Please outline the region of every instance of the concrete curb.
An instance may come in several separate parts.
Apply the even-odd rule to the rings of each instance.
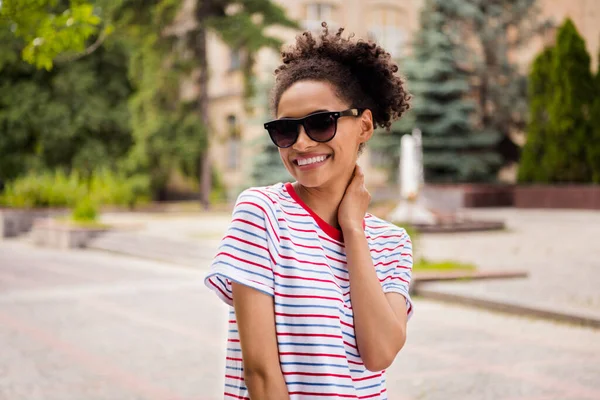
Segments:
[[[526,278],[528,275],[527,271],[513,270],[514,271],[506,270],[501,270],[499,271],[455,271],[441,272],[437,271],[431,272],[415,272],[413,276],[413,284],[417,285],[418,284],[427,282],[461,280],[500,279]]]
[[[443,302],[447,302],[479,308],[522,316],[540,318],[554,321],[563,322],[599,329],[600,329],[600,317],[589,315],[572,310],[566,311],[553,308],[548,308],[538,305],[530,305],[511,301],[477,297],[447,292],[439,289],[428,288],[426,283],[415,288],[414,295],[424,298]]]

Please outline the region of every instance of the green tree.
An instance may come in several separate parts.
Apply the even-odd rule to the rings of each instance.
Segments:
[[[57,57],[62,56],[71,56],[88,53],[94,50],[103,39],[112,30],[110,24],[103,24],[102,16],[97,13],[103,8],[96,6],[103,1],[68,0],[1,0],[0,5],[0,30],[8,29],[25,42],[21,52],[23,59],[39,68],[51,69]],[[98,42],[88,47],[88,39],[97,36]]]
[[[502,165],[518,160],[520,153],[518,147],[509,136],[513,132],[521,131],[526,127],[527,104],[527,82],[516,61],[510,59],[509,54],[516,52],[529,44],[532,39],[541,34],[551,25],[549,21],[541,18],[536,0],[435,0],[436,7],[446,18],[445,32],[455,46],[457,69],[466,73],[469,86],[470,98],[476,99],[476,107],[471,119],[472,130],[480,132],[481,146],[479,150],[480,160],[479,167],[467,164],[464,171],[477,169],[481,171],[488,168],[487,178],[480,174],[478,179],[492,179]],[[381,150],[388,160],[392,178],[396,175],[399,156],[400,137],[413,129],[415,114],[411,110],[392,126],[391,133],[378,132],[370,146]],[[400,65],[401,72],[411,68],[408,60],[401,60]],[[409,78],[407,87],[414,92],[420,89],[413,87]],[[492,153],[498,154],[502,159],[499,164]],[[418,103],[419,99],[416,95],[413,102]]]
[[[559,183],[575,182],[586,183],[600,181],[600,139],[594,128],[596,114],[598,87],[591,72],[590,63],[591,59],[586,49],[584,41],[571,20],[567,19],[559,29],[555,47],[544,51],[535,59],[530,76],[530,120],[527,132],[527,141],[518,177],[521,182]]]
[[[528,82],[529,114],[527,128],[526,132],[527,136],[527,141],[523,149],[518,172],[518,180],[523,183],[538,182],[549,182],[549,177],[546,171],[539,167],[544,153],[544,146],[549,134],[549,101],[552,96],[552,89],[550,84],[554,47],[546,48],[537,56],[532,64]]]
[[[279,152],[277,148],[266,135],[260,138],[258,145],[261,149],[253,159],[253,163],[251,173],[251,185],[256,186],[266,186],[281,182],[288,182],[292,181],[292,177],[290,176],[282,162]]]
[[[549,122],[549,136],[545,145],[540,167],[545,170],[551,182],[591,182],[592,170],[589,160],[589,147],[596,146],[591,141],[590,112],[595,93],[590,64],[591,60],[584,41],[571,20],[567,19],[559,29],[550,73],[551,77],[550,81],[552,93],[548,106]]]
[[[588,161],[592,168],[592,181],[597,184],[600,184],[600,49],[598,55],[597,71],[595,77],[594,87],[595,93],[594,100],[592,105],[591,114],[592,122],[591,120],[592,137],[590,143],[590,148],[588,148]]]
[[[126,154],[132,143],[127,106],[127,100],[132,91],[127,74],[127,50],[118,43],[102,46],[89,56],[69,63],[57,64],[51,71],[39,70],[21,60],[19,54],[25,46],[24,40],[13,35],[8,30],[0,29],[0,52],[4,61],[0,67],[0,156],[0,180],[11,180],[31,170],[54,169],[78,170],[83,173],[88,173],[97,168],[111,167]]]
[[[189,29],[183,33],[170,29],[174,18],[181,10],[182,2],[178,0],[155,0],[150,3],[139,0],[126,0],[117,13],[118,26],[122,26],[135,43],[131,71],[137,90],[131,102],[133,128],[136,143],[128,163],[128,168],[149,170],[153,178],[153,187],[157,189],[164,185],[172,168],[180,168],[185,172],[198,177],[201,184],[201,200],[205,207],[209,207],[213,173],[208,152],[209,133],[208,92],[209,72],[208,68],[207,39],[208,32],[214,32],[232,49],[238,50],[243,55],[242,66],[244,72],[246,97],[248,101],[254,95],[252,73],[256,54],[263,47],[278,49],[282,42],[266,33],[267,29],[275,25],[297,27],[296,23],[287,18],[282,8],[269,0],[218,0],[194,1],[192,13],[186,16],[191,23]],[[182,81],[196,75],[197,96],[191,100],[182,99],[179,92]]]
[[[207,34],[209,30],[215,31],[227,45],[245,55],[242,64],[245,80],[245,94],[247,99],[251,98],[254,93],[252,75],[256,55],[260,49],[265,48],[279,50],[282,44],[278,38],[268,35],[266,31],[271,27],[278,26],[293,28],[298,28],[297,23],[287,17],[283,8],[270,0],[205,0],[196,2],[195,17],[195,28],[189,31],[187,37],[187,45],[193,52],[199,71],[197,82],[200,92],[196,102],[200,117],[205,127],[209,128],[208,99],[208,87],[209,75],[207,59]],[[210,204],[210,197],[212,170],[211,161],[206,150],[200,159],[199,172],[201,187],[201,199],[206,209]]]
[[[551,25],[550,20],[541,18],[538,0],[447,0],[440,3],[440,7],[451,17],[457,34],[456,39],[468,45],[471,51],[466,53],[464,66],[471,76],[470,84],[474,92],[474,98],[478,99],[477,118],[482,130],[499,136],[494,148],[502,157],[504,164],[519,160],[519,148],[510,137],[511,132],[522,131],[526,126],[527,104],[527,82],[516,61],[512,60],[509,55],[527,47],[531,40],[544,33]]]
[[[286,17],[283,9],[270,0],[211,0],[194,2],[193,13],[187,16],[193,23],[183,37],[173,32],[174,17],[181,12],[182,0],[120,0],[116,1],[98,0],[92,2],[80,0],[5,0],[0,5],[0,10],[5,21],[3,32],[11,31],[25,42],[22,57],[29,62],[47,69],[64,61],[71,61],[96,51],[114,29],[119,33],[114,40],[125,44],[130,51],[129,70],[131,81],[135,91],[129,102],[134,145],[128,157],[122,166],[131,173],[144,172],[150,174],[153,188],[157,191],[163,187],[171,171],[176,168],[188,173],[201,174],[203,186],[202,195],[204,204],[208,207],[212,172],[207,154],[208,98],[207,35],[209,31],[216,32],[227,45],[244,55],[242,63],[245,78],[245,92],[248,99],[253,96],[252,71],[256,54],[261,48],[268,47],[278,50],[282,42],[267,34],[266,30],[275,25],[296,28],[298,24]],[[180,84],[191,76],[197,76],[199,95],[193,100],[183,99],[179,92]],[[14,60],[14,53],[10,57],[0,56],[0,62]]]
[[[413,108],[414,125],[422,131],[423,159],[426,182],[452,182],[487,181],[494,180],[500,160],[497,154],[490,150],[490,146],[497,142],[498,133],[490,132],[476,132],[471,125],[470,120],[475,109],[475,104],[467,99],[470,89],[467,75],[461,68],[458,61],[461,49],[452,41],[448,18],[439,8],[440,0],[426,0],[421,15],[420,28],[414,43],[414,54],[405,69],[411,91],[414,97]]]
[[[178,170],[189,176],[195,176],[195,166],[200,155],[206,147],[206,131],[202,120],[198,115],[194,101],[183,100],[179,89],[186,78],[190,76],[194,65],[194,60],[186,59],[179,44],[181,39],[168,31],[181,7],[181,0],[123,0],[114,10],[112,14],[115,30],[111,38],[122,38],[129,50],[129,77],[134,90],[127,102],[131,117],[130,122],[134,144],[126,159],[122,162],[121,167],[130,174],[145,174],[149,176],[154,197],[160,199],[172,172]]]

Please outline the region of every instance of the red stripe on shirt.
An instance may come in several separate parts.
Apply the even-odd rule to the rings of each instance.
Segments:
[[[291,317],[309,318],[311,317],[318,318],[322,318],[339,319],[339,316],[335,315],[335,316],[331,315],[315,314],[301,314],[283,313],[277,312],[274,314],[278,316]]]
[[[353,398],[357,399],[359,398],[355,395],[338,394],[334,393],[324,393],[312,392],[296,391],[294,392],[289,392],[289,395],[304,395],[309,396],[330,397],[349,398]]]
[[[268,221],[270,226],[273,233],[277,239],[278,242],[280,242],[280,239],[275,229],[274,228],[272,223],[265,209],[261,206],[253,202],[247,201],[243,202],[238,203],[238,207],[240,205],[246,204],[247,205],[251,205],[258,208],[263,211],[265,219]],[[265,227],[261,229],[265,230]]]
[[[338,301],[343,303],[343,300],[340,299],[335,297],[320,296],[308,295],[297,295],[285,294],[277,292],[275,292],[275,294],[282,297],[293,298],[301,298],[314,299],[333,300]]]
[[[408,281],[404,279],[399,276],[388,276],[384,278],[379,280],[379,281],[383,283],[385,281],[389,279],[390,280],[397,279],[402,281],[403,282],[408,284],[409,283]]]
[[[323,353],[314,353],[292,352],[279,352],[280,357],[281,356],[304,356],[309,357],[316,356],[325,357],[342,358],[346,358],[346,355],[335,354]]]
[[[322,279],[305,277],[301,276],[291,275],[285,275],[280,273],[274,272],[272,273],[277,276],[287,279],[294,279],[312,281],[316,282],[331,283],[333,284],[341,290],[341,288],[335,281],[328,279]]]
[[[216,255],[216,257],[223,255],[232,258],[243,263],[249,264],[269,271],[273,270],[271,268],[255,262],[245,259],[243,259],[232,254],[228,252],[221,252]]]
[[[277,336],[296,336],[317,337],[322,337],[331,338],[342,339],[342,335],[328,334],[308,333],[301,333],[283,332],[279,332],[278,331]]]
[[[318,373],[304,372],[292,371],[290,372],[283,372],[283,375],[290,375],[311,376],[316,376],[331,377],[344,378],[348,378],[352,379],[351,375],[338,374],[324,373]]]
[[[273,264],[276,264],[275,260],[270,251],[268,247],[263,246],[241,238],[236,236],[228,235],[223,238],[224,239],[230,239],[235,240],[248,245],[261,249],[267,252],[272,260]]]
[[[217,285],[211,280],[213,279],[209,279],[208,282],[220,292],[224,296],[231,301],[233,300],[232,297],[231,297],[225,292]]]
[[[393,248],[386,248],[376,249],[372,249],[369,251],[376,253],[380,253],[384,251],[388,251],[392,252],[404,247],[404,244],[401,244]]]
[[[241,400],[250,400],[250,398],[248,397],[241,396],[226,392],[225,391],[224,395],[230,397]]]
[[[364,377],[360,378],[353,378],[352,377],[353,381],[358,382],[366,380],[380,377],[383,375],[382,372],[377,373],[377,374]]]

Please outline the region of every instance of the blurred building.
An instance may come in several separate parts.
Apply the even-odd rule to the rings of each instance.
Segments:
[[[270,50],[262,50],[258,57],[255,70],[257,93],[251,113],[246,110],[243,95],[243,76],[240,68],[241,55],[227,48],[216,36],[212,34],[209,45],[210,84],[209,89],[211,125],[211,153],[214,165],[218,170],[232,196],[242,187],[248,186],[253,157],[262,150],[261,141],[267,135],[262,126],[263,122],[272,117],[268,104],[269,90],[273,81],[273,71],[279,64],[279,54]],[[374,39],[395,56],[400,56],[410,51],[409,44],[413,33],[418,28],[419,12],[423,0],[275,0],[287,10],[290,17],[299,21],[304,29],[320,31],[322,21],[327,21],[332,28],[343,26],[347,32],[354,32],[357,37]],[[600,42],[600,0],[539,0],[544,15],[551,17],[558,25],[567,17],[571,17],[585,40],[596,64]],[[385,185],[387,172],[378,167],[378,156],[367,150],[359,162],[368,170],[366,175],[370,186]],[[523,51],[514,56],[526,68],[544,43],[552,40],[551,35],[533,42]],[[272,33],[282,38],[285,43],[291,43],[298,32],[274,29]],[[509,171],[502,178],[510,180],[514,174]]]

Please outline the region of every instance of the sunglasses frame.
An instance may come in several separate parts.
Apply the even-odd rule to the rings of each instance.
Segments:
[[[346,116],[358,117],[364,112],[365,108],[351,108],[343,111],[322,111],[313,113],[300,118],[283,118],[270,121],[265,123],[264,127],[267,131],[272,142],[279,148],[288,148],[294,145],[298,140],[300,133],[300,126],[302,125],[307,136],[312,140],[319,143],[325,143],[333,140],[337,133],[337,127],[339,118]],[[311,135],[305,124],[306,119],[319,115],[328,115],[334,117],[334,131],[330,139],[324,140],[317,140],[311,136]],[[296,136],[292,143],[288,146],[279,146],[275,141],[268,128],[280,121],[293,122],[297,122],[296,127]]]

